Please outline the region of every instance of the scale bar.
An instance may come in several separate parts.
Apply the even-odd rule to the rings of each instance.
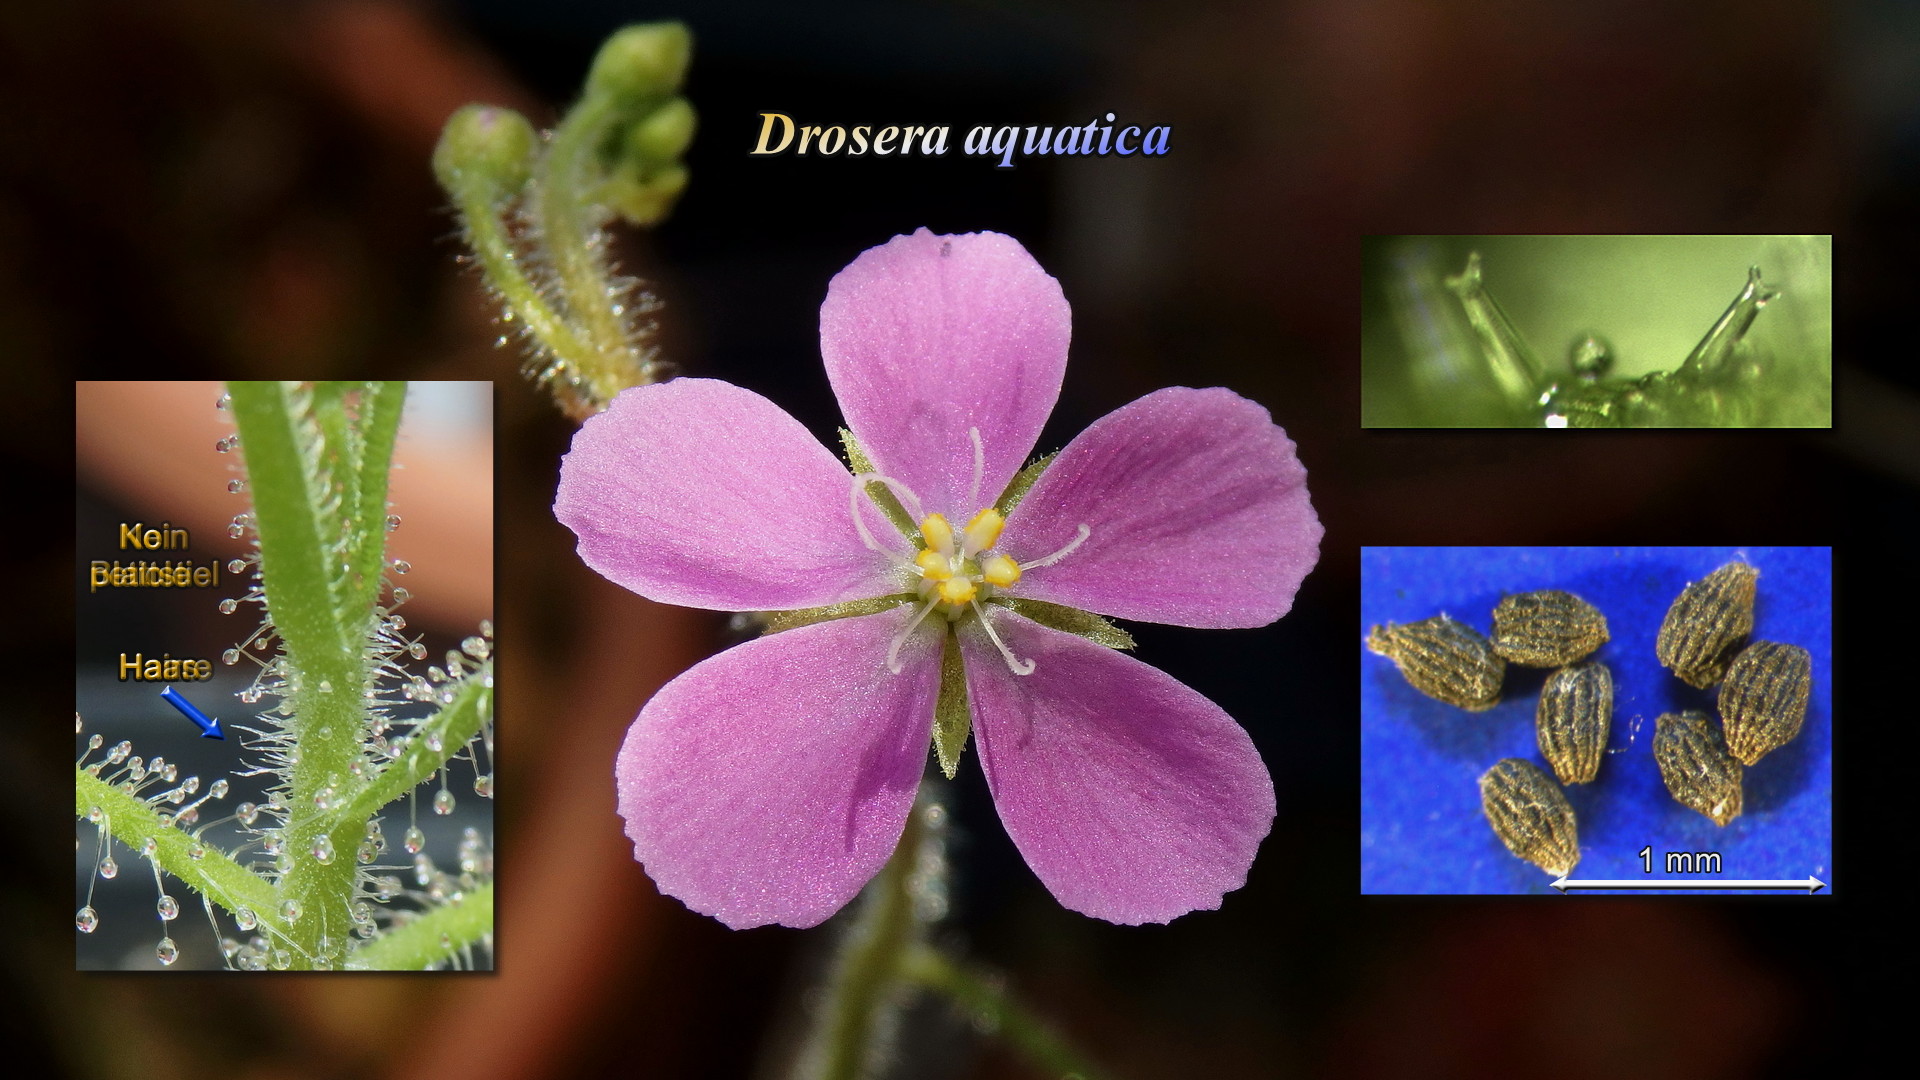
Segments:
[[[1642,880],[1628,879],[1570,879],[1563,876],[1551,883],[1551,887],[1564,894],[1571,890],[1752,889],[1796,891],[1805,890],[1810,896],[1827,885],[1816,877],[1810,875],[1800,880],[1651,879]]]

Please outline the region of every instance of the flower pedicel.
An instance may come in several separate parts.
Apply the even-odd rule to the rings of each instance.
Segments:
[[[815,926],[851,900],[892,854],[912,806],[939,711],[970,725],[1001,820],[1034,871],[1065,907],[1119,923],[1161,922],[1207,907],[1241,884],[1275,811],[1273,784],[1249,737],[1219,706],[1160,671],[1106,646],[1118,633],[1090,613],[1207,628],[1258,627],[1282,617],[1317,558],[1321,533],[1292,444],[1259,405],[1223,389],[1165,388],[1095,421],[1033,477],[1022,468],[1059,393],[1071,330],[1060,286],[1011,238],[989,233],[937,237],[924,229],[863,253],[834,279],[822,310],[822,354],[849,429],[854,475],[787,413],[755,393],[717,380],[684,379],[627,390],[582,428],[563,464],[555,515],[578,535],[581,558],[611,580],[658,601],[720,610],[797,612],[789,627],[706,659],[657,692],[631,727],[616,764],[620,808],[639,859],[662,890],[732,926]]]

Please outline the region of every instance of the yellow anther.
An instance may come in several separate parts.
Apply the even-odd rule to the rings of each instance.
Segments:
[[[920,524],[920,531],[928,550],[949,557],[954,553],[952,527],[941,513],[931,513]]]
[[[988,507],[978,512],[966,526],[964,553],[969,556],[990,549],[997,543],[1005,522],[1004,516],[994,508]]]
[[[915,561],[921,572],[923,578],[934,581],[943,581],[953,576],[950,559],[933,550],[923,550],[916,557]]]
[[[983,578],[987,583],[1000,588],[1006,588],[1016,583],[1022,575],[1019,566],[1012,558],[1003,554],[995,554],[982,561],[981,565]]]
[[[962,577],[951,577],[941,581],[938,586],[938,592],[941,600],[947,603],[957,605],[965,604],[973,599],[977,591],[975,583],[970,579]]]

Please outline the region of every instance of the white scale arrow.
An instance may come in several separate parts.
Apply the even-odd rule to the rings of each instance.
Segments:
[[[1810,875],[1804,880],[1731,880],[1709,879],[1657,879],[1635,880],[1570,879],[1563,875],[1550,886],[1564,894],[1570,890],[1729,889],[1806,890],[1811,896],[1827,884]]]

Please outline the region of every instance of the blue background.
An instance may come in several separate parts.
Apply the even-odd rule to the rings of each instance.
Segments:
[[[1612,637],[1594,656],[1613,669],[1616,709],[1610,748],[1627,747],[1629,731],[1640,725],[1629,749],[1606,756],[1595,782],[1566,788],[1578,820],[1581,857],[1573,879],[1647,878],[1638,852],[1652,845],[1655,877],[1664,877],[1663,853],[1718,851],[1728,879],[1797,879],[1812,874],[1832,886],[1831,548],[1384,548],[1362,549],[1361,630],[1361,888],[1366,893],[1552,893],[1549,875],[1510,854],[1490,829],[1481,809],[1477,778],[1501,757],[1520,757],[1546,767],[1535,738],[1535,708],[1548,670],[1508,665],[1501,704],[1477,714],[1429,698],[1410,687],[1390,660],[1365,650],[1364,631],[1377,623],[1417,621],[1444,612],[1490,634],[1492,610],[1503,594],[1555,587],[1577,593],[1601,608]],[[1650,749],[1657,715],[1686,708],[1714,711],[1716,690],[1695,691],[1658,664],[1653,648],[1662,619],[1683,586],[1741,555],[1760,570],[1753,638],[1800,645],[1812,653],[1813,686],[1806,723],[1799,737],[1746,770],[1743,814],[1722,829],[1666,792]]]

